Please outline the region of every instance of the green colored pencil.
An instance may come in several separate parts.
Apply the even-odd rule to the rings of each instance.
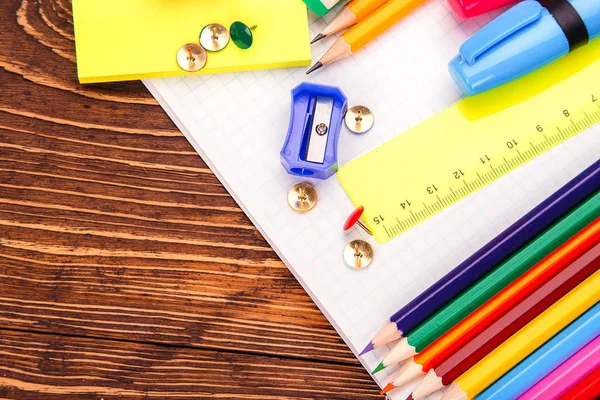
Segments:
[[[373,374],[389,366],[414,356],[458,323],[464,318],[553,251],[600,215],[600,190],[583,203],[534,239],[524,247],[514,254],[456,298],[419,325],[397,344],[373,372]]]

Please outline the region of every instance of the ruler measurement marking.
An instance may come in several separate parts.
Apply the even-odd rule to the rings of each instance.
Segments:
[[[483,187],[564,141],[576,135],[583,130],[600,121],[600,103],[595,103],[593,109],[589,108],[592,104],[584,105],[575,111],[571,111],[574,107],[567,108],[572,116],[561,121],[557,120],[554,124],[554,132],[548,133],[548,129],[552,131],[551,124],[547,129],[542,120],[541,126],[545,128],[543,134],[538,136],[537,132],[514,137],[520,144],[529,142],[528,150],[516,148],[512,156],[505,154],[495,166],[483,157],[488,167],[480,164],[467,169],[462,169],[466,174],[474,172],[473,179],[466,179],[461,175],[463,183],[453,182],[447,188],[435,193],[435,200],[423,201],[423,207],[418,210],[409,210],[410,216],[403,217],[397,214],[395,224],[390,226],[383,224],[375,226],[374,229],[383,229],[388,238],[392,238],[418,224],[433,215]],[[499,153],[507,152],[506,145],[503,150],[498,149],[487,154],[492,158]],[[486,167],[486,172],[480,169]]]

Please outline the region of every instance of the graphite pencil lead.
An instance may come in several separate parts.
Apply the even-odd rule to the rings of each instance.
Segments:
[[[307,75],[323,67],[323,63],[319,61],[310,68],[307,70],[306,75]]]
[[[320,33],[309,43],[312,44],[313,44],[325,38],[327,36],[321,33]]]

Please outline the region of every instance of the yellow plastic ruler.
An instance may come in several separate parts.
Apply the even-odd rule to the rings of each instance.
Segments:
[[[342,167],[337,176],[354,203],[365,207],[364,219],[378,241],[385,242],[562,142],[600,121],[600,38],[564,58],[530,75],[497,89],[462,101],[376,149]]]

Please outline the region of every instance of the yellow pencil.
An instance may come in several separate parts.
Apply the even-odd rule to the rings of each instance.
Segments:
[[[361,21],[389,0],[351,0],[340,12],[311,42],[312,44],[329,36]]]
[[[459,400],[472,399],[561,330],[597,303],[600,299],[600,270],[591,276],[550,307],[454,381],[444,396],[442,400]]]
[[[389,28],[416,8],[424,3],[426,0],[390,0],[369,15],[362,21],[353,26],[341,36],[336,41],[321,58],[321,59],[306,72],[308,74],[326,65],[351,55],[356,52],[369,42]]]

